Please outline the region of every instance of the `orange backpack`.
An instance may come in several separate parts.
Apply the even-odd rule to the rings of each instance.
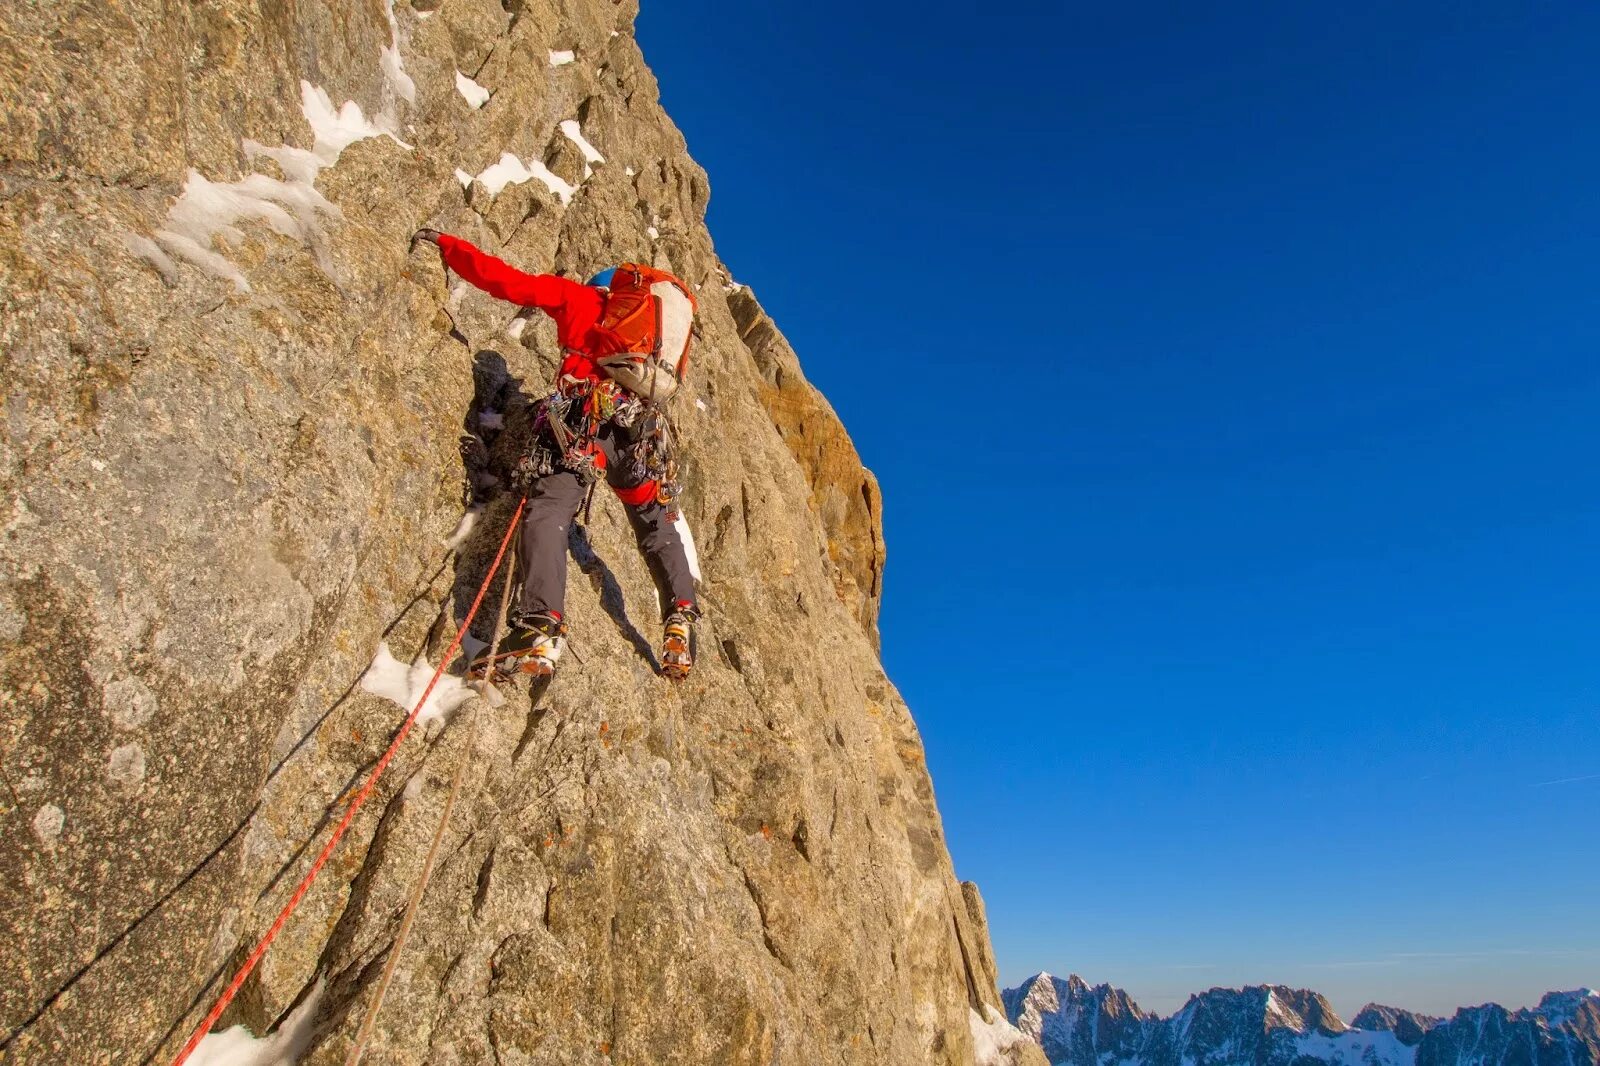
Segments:
[[[615,381],[646,400],[659,403],[671,398],[686,375],[696,301],[686,286],[673,275],[643,264],[623,263],[616,268],[600,321],[593,329],[598,341],[594,353],[597,364]]]

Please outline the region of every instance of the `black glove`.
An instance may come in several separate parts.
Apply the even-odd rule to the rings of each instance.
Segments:
[[[420,228],[412,235],[410,247],[413,251],[419,242],[427,242],[438,246],[441,235],[439,231],[429,228]]]

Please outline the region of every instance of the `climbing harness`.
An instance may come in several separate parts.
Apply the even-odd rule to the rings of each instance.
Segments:
[[[400,956],[407,942],[422,898],[433,873],[437,857],[462,781],[465,767],[472,758],[477,732],[476,707],[469,705],[467,738],[453,774],[450,789],[424,863],[408,899],[406,910],[395,939],[390,948],[383,972],[345,1066],[359,1066],[372,1035]],[[489,661],[495,661],[508,610],[515,566],[507,571],[489,653]],[[487,679],[477,683],[478,691],[487,699],[497,699],[498,693]],[[519,521],[523,510],[520,506],[506,535],[510,538]]]
[[[512,537],[528,502],[523,498],[519,503],[488,572],[451,644],[417,702],[353,799],[321,851],[269,928],[173,1061],[172,1066],[183,1066],[222,1015],[298,907],[399,749],[460,646],[512,542]]]
[[[616,458],[623,468],[625,484],[656,483],[656,501],[670,509],[681,491],[673,445],[672,421],[664,410],[645,401],[614,382],[565,377],[550,395],[539,401],[535,409],[532,434],[526,451],[517,458],[511,481],[518,491],[528,492],[538,479],[564,469],[575,474],[589,489],[582,511],[586,525],[592,505],[593,487],[606,476],[608,463],[597,437],[608,424],[626,431],[631,440]]]

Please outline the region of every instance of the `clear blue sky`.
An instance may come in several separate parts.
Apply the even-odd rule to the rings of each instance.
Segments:
[[[646,0],[639,33],[669,109],[712,179],[712,235],[737,278],[755,287],[884,484],[889,557],[882,624],[886,665],[920,721],[957,870],[985,891],[1004,984],[1043,969],[1114,982],[1163,1012],[1209,985],[1277,981],[1319,988],[1345,1013],[1372,999],[1437,1011],[1491,999],[1520,1006],[1548,988],[1600,983],[1600,626],[1600,7],[1580,3],[1126,4],[767,3]]]

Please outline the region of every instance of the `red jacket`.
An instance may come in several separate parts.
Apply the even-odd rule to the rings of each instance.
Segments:
[[[447,234],[439,234],[438,243],[445,264],[474,286],[497,298],[522,306],[533,306],[547,313],[557,324],[559,341],[565,352],[559,373],[581,379],[600,381],[605,377],[596,368],[589,354],[595,350],[590,334],[603,314],[606,299],[598,289],[554,275],[525,273],[480,250],[466,240]]]

